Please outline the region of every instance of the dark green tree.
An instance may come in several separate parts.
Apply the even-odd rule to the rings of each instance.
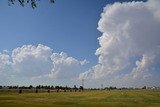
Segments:
[[[27,4],[31,5],[31,6],[33,9],[37,7],[37,2],[41,1],[39,0],[8,0],[8,4],[10,7],[11,4],[15,4],[17,2],[23,7]],[[55,3],[55,0],[47,0],[51,3]]]
[[[80,86],[79,89],[82,90],[84,89],[83,86]]]
[[[78,88],[77,88],[75,84],[73,88],[75,91],[76,92]]]

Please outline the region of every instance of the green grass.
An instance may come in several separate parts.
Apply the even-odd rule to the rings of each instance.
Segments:
[[[79,92],[62,92],[58,93],[54,92],[49,93],[45,92],[37,93],[25,92],[21,94],[16,93],[18,92],[12,91],[7,91],[9,92],[4,91],[0,91],[0,107],[64,107],[62,106],[69,107],[160,107],[160,90],[115,90],[111,91],[99,91]]]

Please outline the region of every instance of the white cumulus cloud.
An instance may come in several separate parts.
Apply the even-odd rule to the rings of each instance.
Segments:
[[[78,74],[79,75],[81,71],[82,73],[81,68],[82,66],[87,63],[87,60],[80,61],[75,58],[69,56],[65,53],[64,52],[58,53],[54,53],[52,49],[50,47],[40,44],[36,46],[34,45],[23,45],[22,47],[18,47],[12,50],[11,55],[9,55],[9,53],[2,52],[4,53],[0,53],[0,78],[5,77],[6,79],[7,77],[11,84],[12,80],[14,82],[13,84],[24,82],[22,83],[30,83],[34,81],[35,80],[41,81],[41,82],[46,80],[47,79],[51,81],[57,79],[67,79],[69,80],[74,78],[78,78]],[[4,84],[9,82],[3,82]]]
[[[81,65],[85,65],[83,64],[87,61],[86,60],[82,61],[78,61],[78,60],[72,57],[69,57],[66,53],[62,52],[59,54],[57,53],[53,53],[51,57],[52,63],[53,61],[53,66],[54,66],[52,70],[50,75],[49,76],[53,78],[64,79],[70,78],[74,78],[78,77],[78,76],[81,71]]]
[[[123,77],[120,77],[125,79],[126,75],[130,75],[128,79],[132,80],[134,78],[141,80],[141,79],[146,78],[151,76],[152,74],[151,68],[154,66],[153,63],[156,63],[157,59],[159,59],[160,53],[160,47],[159,49],[160,43],[160,10],[159,6],[160,2],[159,0],[150,0],[146,2],[134,2],[115,3],[111,5],[107,5],[104,9],[98,24],[98,29],[101,33],[102,31],[102,36],[98,38],[100,47],[97,49],[95,54],[99,57],[98,60],[98,64],[93,67],[87,71],[83,73],[80,74],[79,78],[92,79],[94,80],[99,79],[103,79],[108,80],[112,77],[115,78],[119,75],[123,75]],[[124,71],[129,65],[131,69],[131,70],[126,73]],[[136,66],[130,66],[132,62],[134,57],[138,58],[133,62]],[[113,79],[109,80],[112,81],[113,81]],[[118,81],[118,79],[115,80]]]
[[[6,54],[0,53],[0,73],[5,71],[8,65],[9,66],[11,64],[10,61],[10,56]]]
[[[44,74],[49,74],[47,73],[51,70],[52,66],[52,63],[50,57],[52,54],[52,49],[46,46],[40,44],[37,46],[29,45],[25,45],[21,47],[19,47],[13,50],[12,53],[12,61],[13,61],[12,65],[13,71],[14,71],[18,74],[21,74],[23,76],[38,76]]]

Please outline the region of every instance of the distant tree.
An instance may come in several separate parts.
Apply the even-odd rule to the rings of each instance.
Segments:
[[[65,88],[65,90],[68,90],[69,89],[66,85]]]
[[[12,86],[8,86],[8,89],[12,89],[13,87]]]
[[[51,86],[47,86],[47,89],[51,89]]]
[[[51,89],[54,89],[54,86],[52,84]]]
[[[34,87],[31,85],[30,84],[29,89],[32,89]]]
[[[37,2],[41,0],[9,0],[8,0],[8,4],[10,7],[11,4],[15,4],[16,1],[18,1],[18,2],[23,8],[26,4],[30,4],[33,9],[37,7]],[[55,0],[49,0],[50,3],[55,3]]]
[[[83,90],[83,86],[80,86],[79,89],[82,90]]]
[[[42,89],[45,87],[42,85],[39,87]]]
[[[75,90],[76,93],[77,89],[76,85],[75,84],[73,89]]]
[[[48,88],[47,84],[45,87],[44,85],[44,89],[47,89]]]
[[[39,84],[37,87],[36,85],[36,89],[40,89],[41,87]]]
[[[143,86],[142,89],[147,89],[147,87],[145,86]]]
[[[114,90],[118,88],[110,86],[109,89],[110,90]]]
[[[59,86],[55,86],[55,89],[59,89]]]

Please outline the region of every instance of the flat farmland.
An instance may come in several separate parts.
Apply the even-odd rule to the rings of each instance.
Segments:
[[[105,90],[101,91],[94,91],[74,92],[55,92],[51,91],[50,93],[47,93],[47,89],[46,91],[40,91],[37,93],[34,92],[34,90],[22,91],[21,95],[20,93],[19,95],[18,90],[0,90],[0,107],[65,107],[63,106],[68,107],[160,107],[160,90],[113,90],[109,91]]]

